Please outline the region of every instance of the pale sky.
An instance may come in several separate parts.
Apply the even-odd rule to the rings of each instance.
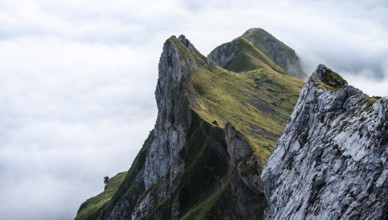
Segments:
[[[310,74],[318,64],[322,63],[340,73],[352,84],[371,95],[388,96],[388,2],[375,0],[344,1],[326,0],[235,1],[153,0],[0,0],[0,180],[0,201],[0,219],[73,219],[81,202],[103,190],[103,178],[129,169],[130,165],[155,122],[157,113],[154,95],[158,72],[157,67],[164,41],[170,36],[183,34],[205,55],[220,44],[233,40],[249,28],[260,26],[294,49],[304,62],[306,72]]]

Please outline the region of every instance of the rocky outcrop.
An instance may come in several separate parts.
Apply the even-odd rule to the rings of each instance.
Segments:
[[[177,42],[174,38],[165,43],[159,65],[159,77],[155,94],[158,110],[158,115],[154,130],[155,132],[155,138],[146,157],[144,183],[147,190],[169,171],[171,165],[178,153],[182,148],[186,140],[186,136],[191,124],[191,116],[188,103],[190,88],[190,79],[188,75],[192,69],[196,68],[195,58],[194,55],[196,52],[193,46],[184,36],[180,36]],[[186,54],[182,55],[176,44],[181,44],[185,47]],[[173,175],[174,177],[180,169],[174,169]]]
[[[262,217],[264,209],[267,206],[263,192],[263,185],[259,175],[261,170],[257,159],[245,137],[235,130],[235,129],[231,124],[227,124],[225,128],[225,137],[228,155],[229,155],[229,163],[228,178],[230,181],[230,193],[235,199],[234,212],[230,214],[236,218],[234,219],[257,219],[258,217]],[[254,206],[251,204],[257,204]]]
[[[270,207],[266,210],[266,219],[386,219],[388,214],[388,98],[374,97],[369,97],[350,85],[337,74],[321,64],[306,83],[300,94],[298,102],[292,114],[284,133],[279,140],[261,176],[264,183],[265,194]]]
[[[220,66],[226,68],[229,63],[239,55],[242,51],[241,45],[240,45],[238,41],[231,41],[233,42],[223,44],[212,51],[208,56],[209,59],[216,63]]]

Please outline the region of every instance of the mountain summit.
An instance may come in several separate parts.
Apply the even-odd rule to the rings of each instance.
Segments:
[[[287,73],[263,54],[254,58],[267,64],[260,69],[235,73],[222,68],[199,53],[187,38],[182,35],[177,38],[173,36],[165,42],[159,64],[159,76],[155,93],[158,110],[158,115],[156,123],[128,172],[120,174],[109,181],[104,192],[84,202],[78,211],[76,219],[213,219],[253,219],[262,218],[266,203],[263,191],[263,184],[260,178],[261,171],[275,143],[280,136],[296,101],[303,82]]]
[[[259,28],[253,28],[246,31],[243,35],[228,43],[223,44],[215,49],[209,54],[208,58],[226,69],[238,72],[258,69],[269,66],[279,72],[283,71],[302,79],[306,78],[306,74],[303,72],[300,61],[294,50],[264,30]]]

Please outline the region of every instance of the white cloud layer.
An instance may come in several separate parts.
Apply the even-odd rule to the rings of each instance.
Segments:
[[[127,0],[106,1],[100,0],[17,0],[1,0],[0,5],[0,176],[0,200],[5,201],[0,208],[0,219],[70,219],[74,217],[79,206],[85,199],[100,192],[103,187],[103,175],[112,176],[119,171],[127,170],[153,125],[156,117],[156,108],[153,94],[157,78],[157,64],[164,40],[171,35],[184,33],[205,55],[218,45],[231,40],[252,27],[262,27],[295,49],[305,63],[307,72],[312,72],[319,63],[323,63],[345,76],[348,81],[371,95],[388,95],[388,3],[375,0],[346,1],[309,1],[305,0],[255,1],[229,1]]]

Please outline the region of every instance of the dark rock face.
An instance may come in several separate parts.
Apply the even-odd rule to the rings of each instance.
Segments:
[[[270,207],[266,211],[266,219],[387,219],[388,197],[388,98],[379,98],[369,97],[350,85],[337,74],[321,64],[306,83],[300,94],[298,102],[292,114],[284,133],[279,140],[261,176],[264,183],[265,194]]]
[[[218,65],[225,68],[231,60],[232,60],[241,53],[241,47],[239,43],[234,41],[232,41],[232,42],[224,44],[218,47],[214,50],[207,57]]]

